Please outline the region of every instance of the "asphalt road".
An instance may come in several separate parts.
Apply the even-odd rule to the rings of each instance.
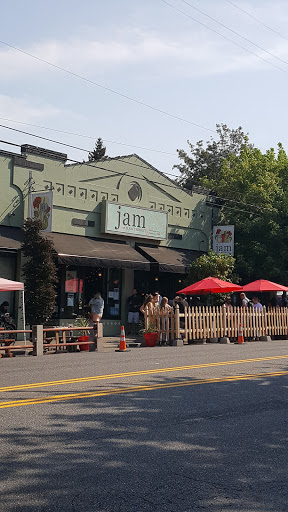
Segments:
[[[253,342],[243,345],[228,345],[210,344],[199,346],[140,348],[126,353],[79,353],[51,355],[42,358],[22,357],[0,360],[0,412],[1,416],[0,469],[0,512],[184,512],[189,511],[228,512],[288,512],[287,473],[287,427],[288,341],[269,342]]]

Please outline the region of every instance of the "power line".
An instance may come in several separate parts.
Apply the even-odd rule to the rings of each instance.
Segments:
[[[0,117],[1,120],[3,120],[14,123],[38,128],[56,132],[75,136],[94,140],[94,141],[98,138],[96,137],[90,136],[62,130],[57,129],[39,125],[28,123],[23,122],[2,117]],[[103,139],[102,138],[103,142],[125,146],[143,150],[155,152],[175,156],[175,153],[165,151],[157,149],[138,146],[117,141],[112,141],[107,139]]]
[[[0,43],[21,53],[61,71],[84,81],[116,95],[142,106],[146,108],[157,112],[169,117],[177,120],[197,127],[215,133],[215,130],[206,127],[185,119],[181,117],[168,112],[161,109],[148,104],[142,101],[132,97],[108,87],[98,83],[88,78],[78,74],[74,72],[45,60],[21,49],[10,44],[0,40]]]
[[[161,1],[172,8],[176,10],[185,16],[191,19],[201,25],[220,36],[235,45],[246,51],[265,62],[281,71],[285,73],[287,72],[286,70],[276,65],[260,56],[236,42],[231,39],[205,24],[205,23],[201,22],[192,16],[183,11],[165,0],[159,0]]]
[[[127,176],[132,178],[136,178],[143,181],[147,181],[147,179],[143,177],[135,176],[128,173],[119,172],[90,162],[82,162],[69,158],[66,160],[77,164],[84,165],[102,170],[113,173],[117,175]],[[0,125],[0,127],[25,134],[33,137],[42,139],[58,144],[65,146],[70,147],[84,151],[88,151],[83,149],[72,146],[68,144],[57,141],[33,134],[27,132],[3,125]],[[223,201],[237,203],[245,206],[249,206],[257,209],[271,211],[271,209],[253,204],[246,203],[242,201],[238,201],[235,199],[230,199],[212,195],[211,194],[207,194],[208,197],[216,198]],[[117,156],[117,160],[131,165],[136,166],[142,167],[153,171],[153,168],[147,166],[143,166],[128,162],[125,160],[118,157]],[[179,186],[177,186],[174,181],[174,185],[165,184],[164,186],[172,188],[179,190],[184,190],[187,194],[187,192]],[[152,182],[158,185],[163,186],[163,183],[155,181]],[[165,173],[155,169],[155,171],[161,174],[165,177]],[[17,144],[7,143],[20,147],[22,146]],[[175,175],[171,175],[171,176],[179,177]],[[45,154],[44,150],[43,152],[44,156]],[[168,178],[172,183],[172,180]]]
[[[284,63],[288,65],[288,62],[282,59],[276,55],[267,50],[256,43],[247,38],[216,19],[204,12],[187,1],[185,0],[181,0],[182,2],[183,3],[189,6],[202,14],[226,29],[240,37],[246,41],[252,44],[266,53]]]
[[[72,145],[55,140],[43,136],[32,134],[28,132],[0,124],[0,127],[30,136],[43,140],[67,147],[88,153],[91,151],[88,149],[81,148],[77,146]],[[125,160],[121,159],[121,157],[114,157],[118,160],[125,162],[125,164],[131,165],[145,169],[150,169],[151,171],[151,167],[147,167],[147,166],[134,163],[128,162]],[[169,175],[173,177],[178,178],[178,175],[171,174],[167,173],[164,174]]]
[[[229,0],[225,0],[229,3],[235,7],[256,21],[260,24],[264,26],[271,31],[277,35],[281,37],[286,40],[288,40],[288,38],[283,35],[275,30],[274,29],[263,22],[249,13],[245,10],[237,5],[231,1]]]

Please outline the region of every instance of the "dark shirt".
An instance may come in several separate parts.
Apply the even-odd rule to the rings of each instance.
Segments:
[[[132,295],[127,299],[128,305],[128,311],[131,312],[139,312],[140,307],[142,302],[140,297],[137,295]]]

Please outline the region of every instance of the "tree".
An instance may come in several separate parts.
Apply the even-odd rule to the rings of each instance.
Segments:
[[[234,272],[235,259],[230,255],[220,254],[213,251],[209,250],[208,254],[203,254],[190,265],[186,281],[186,285],[192,284],[205,278],[210,276],[212,277],[216,277],[222,280],[237,283],[239,278]],[[222,304],[227,296],[227,294],[213,294],[213,298],[211,302],[214,304]],[[202,296],[202,302],[205,302],[205,298]]]
[[[235,241],[236,271],[241,276],[243,284],[255,279],[264,278],[284,284],[288,284],[288,158],[281,144],[279,144],[277,153],[272,148],[265,153],[254,147],[243,146],[239,155],[230,154],[227,159],[223,160],[221,169],[216,179],[203,179],[202,184],[207,187],[214,189],[222,200],[220,224],[235,224]]]
[[[55,285],[57,281],[57,271],[56,266],[53,260],[53,253],[54,249],[53,242],[40,234],[41,222],[38,220],[27,219],[23,226],[24,238],[21,249],[23,254],[27,259],[23,267],[23,271],[25,279],[25,305],[27,320],[31,325],[42,324],[46,323],[51,317],[55,309],[56,295]]]
[[[103,158],[105,158],[104,157],[106,153],[106,148],[103,144],[103,140],[99,137],[96,142],[95,145],[95,147],[93,151],[89,152],[88,156],[89,162],[97,161]]]
[[[177,149],[178,155],[180,159],[183,163],[173,166],[180,171],[181,176],[177,181],[184,188],[191,190],[193,186],[203,186],[203,179],[208,180],[217,180],[223,164],[223,160],[228,158],[231,154],[238,156],[244,146],[253,147],[249,142],[248,135],[244,133],[241,126],[236,129],[229,129],[226,124],[216,124],[216,130],[219,140],[217,141],[212,138],[204,144],[203,140],[198,141],[195,145],[191,144],[189,140],[187,142],[190,148],[191,154],[189,155],[182,149]]]
[[[196,260],[190,265],[187,277],[187,283],[191,284],[198,281],[210,276],[212,277],[216,277],[222,280],[233,282],[237,282],[238,280],[234,274],[234,270],[235,260],[231,255],[227,255],[213,252],[215,251],[209,249],[208,254],[203,254]]]

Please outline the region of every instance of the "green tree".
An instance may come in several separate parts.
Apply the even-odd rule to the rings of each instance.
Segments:
[[[230,255],[220,254],[213,251],[209,250],[208,254],[203,254],[190,265],[186,281],[186,285],[192,284],[205,278],[210,276],[212,277],[216,277],[222,280],[237,283],[239,279],[234,273],[235,259]],[[227,296],[227,294],[213,294],[212,299],[210,302],[216,305],[218,304],[222,304]],[[207,299],[212,297],[202,297],[202,302],[206,302]]]
[[[27,320],[30,325],[43,324],[47,322],[51,317],[55,309],[56,295],[55,285],[57,281],[57,272],[53,257],[54,247],[52,241],[47,239],[40,231],[41,225],[39,220],[26,219],[23,226],[24,238],[21,249],[23,254],[27,259],[23,267],[23,271],[25,279],[25,305]]]
[[[228,255],[217,253],[211,250],[209,250],[208,254],[203,254],[196,260],[190,265],[189,270],[187,277],[187,283],[192,284],[209,276],[218,278],[222,280],[233,282],[237,282],[237,278],[234,273],[235,259],[230,255]]]
[[[195,146],[188,140],[187,142],[190,149],[190,154],[186,153],[183,149],[177,149],[178,155],[181,161],[179,165],[174,165],[181,173],[178,183],[185,188],[190,190],[194,186],[203,186],[203,179],[208,180],[217,180],[223,164],[223,160],[228,158],[232,154],[238,156],[244,146],[252,147],[248,139],[248,135],[244,133],[241,126],[236,129],[229,129],[226,124],[216,124],[216,131],[219,139],[215,141],[212,137],[205,144],[203,140],[198,141]]]
[[[203,179],[202,185],[214,189],[222,200],[220,224],[235,224],[235,241],[236,271],[241,276],[243,284],[255,279],[263,278],[286,284],[288,283],[288,158],[281,144],[279,144],[277,153],[272,148],[265,153],[256,148],[244,146],[239,155],[231,154],[222,164],[221,170],[216,179]]]
[[[88,155],[89,162],[97,161],[103,158],[105,158],[104,157],[106,153],[106,148],[103,143],[103,140],[99,137],[96,142],[94,150],[90,151]]]

